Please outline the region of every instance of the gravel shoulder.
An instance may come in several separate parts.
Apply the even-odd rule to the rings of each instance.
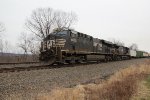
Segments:
[[[83,83],[89,82],[89,80],[93,80],[98,78],[102,79],[107,76],[112,74],[120,69],[128,67],[132,65],[136,65],[144,63],[144,61],[147,59],[145,58],[141,59],[136,59],[130,60],[120,61],[105,63],[95,64],[82,66],[72,67],[68,67],[52,69],[35,70],[31,71],[27,71],[8,73],[0,73],[0,100],[4,100],[7,98],[12,97],[12,95],[21,95],[24,99],[25,100],[30,100],[35,96],[40,93],[44,93],[49,92],[53,89],[59,87],[70,87]]]

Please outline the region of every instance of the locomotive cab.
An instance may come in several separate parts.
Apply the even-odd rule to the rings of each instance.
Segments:
[[[85,55],[88,54],[90,53],[88,52],[92,52],[93,48],[93,39],[92,37],[82,33],[72,30],[65,30],[58,32],[54,32],[49,35],[45,38],[41,44],[41,49],[40,60],[43,61],[48,61],[52,59],[55,59],[55,62],[62,62],[60,63],[67,62],[75,62],[80,60],[81,62],[81,59],[85,59]]]
[[[40,60],[43,61],[48,61],[54,59],[59,59],[57,55],[60,55],[61,50],[64,46],[66,41],[66,37],[68,36],[68,31],[61,31],[59,32],[54,32],[48,35],[43,41],[42,43],[41,41],[41,47],[40,52],[41,52],[40,56]]]

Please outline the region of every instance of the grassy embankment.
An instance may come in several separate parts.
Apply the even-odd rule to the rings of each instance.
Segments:
[[[139,83],[137,90],[137,92],[133,95],[135,96],[132,96],[131,100],[150,100],[150,74],[149,76]]]
[[[145,61],[145,64],[141,65],[135,65],[125,69],[123,69],[117,72],[113,75],[107,80],[102,82],[103,83],[97,84],[79,85],[73,88],[66,88],[53,90],[52,93],[46,94],[41,94],[37,97],[38,99],[39,100],[131,100],[150,100],[150,60]]]
[[[150,75],[146,80],[146,84],[145,84],[147,88],[148,92],[146,94],[146,98],[147,96],[148,100],[150,100]]]

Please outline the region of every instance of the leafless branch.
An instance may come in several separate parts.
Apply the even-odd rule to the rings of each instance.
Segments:
[[[26,33],[21,33],[20,37],[19,38],[19,42],[18,46],[23,50],[25,55],[28,53],[29,45],[29,43],[28,38]]]
[[[134,43],[130,46],[128,47],[133,50],[138,50],[138,45]]]
[[[41,40],[43,39],[51,33],[54,29],[61,30],[65,28],[70,28],[70,26],[74,24],[77,19],[76,14],[72,12],[70,13],[65,12],[51,9],[52,8],[41,8],[34,10],[32,13],[31,17],[29,18],[28,19],[25,24],[28,29],[38,37],[42,39]]]
[[[0,37],[0,52],[3,53],[4,45],[3,46],[3,41]]]
[[[71,25],[72,25],[77,21],[77,17],[75,13],[72,12],[70,13],[60,11],[56,11],[55,14],[55,23],[53,23],[57,26],[55,27],[59,29],[57,30],[63,30],[64,28],[67,29],[65,28],[69,29]]]
[[[6,30],[5,29],[5,28],[3,23],[0,23],[0,33]]]
[[[115,44],[119,45],[120,46],[124,46],[125,45],[122,41],[114,39],[111,39],[110,41]]]

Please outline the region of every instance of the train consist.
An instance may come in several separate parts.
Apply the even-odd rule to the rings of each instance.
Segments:
[[[149,53],[142,51],[130,50],[130,56],[133,58],[140,58],[149,57],[150,55]]]
[[[63,30],[59,32],[54,32],[49,35],[45,38],[41,44],[40,55],[40,60],[43,61],[51,63],[76,63],[94,61],[98,61],[96,62],[103,61],[122,60],[129,59],[133,57],[136,58],[144,57],[148,57],[149,55],[147,52],[131,50],[127,47],[116,45],[118,44],[113,44],[112,42],[108,41],[102,39],[94,38],[92,36],[79,32],[72,30]]]

